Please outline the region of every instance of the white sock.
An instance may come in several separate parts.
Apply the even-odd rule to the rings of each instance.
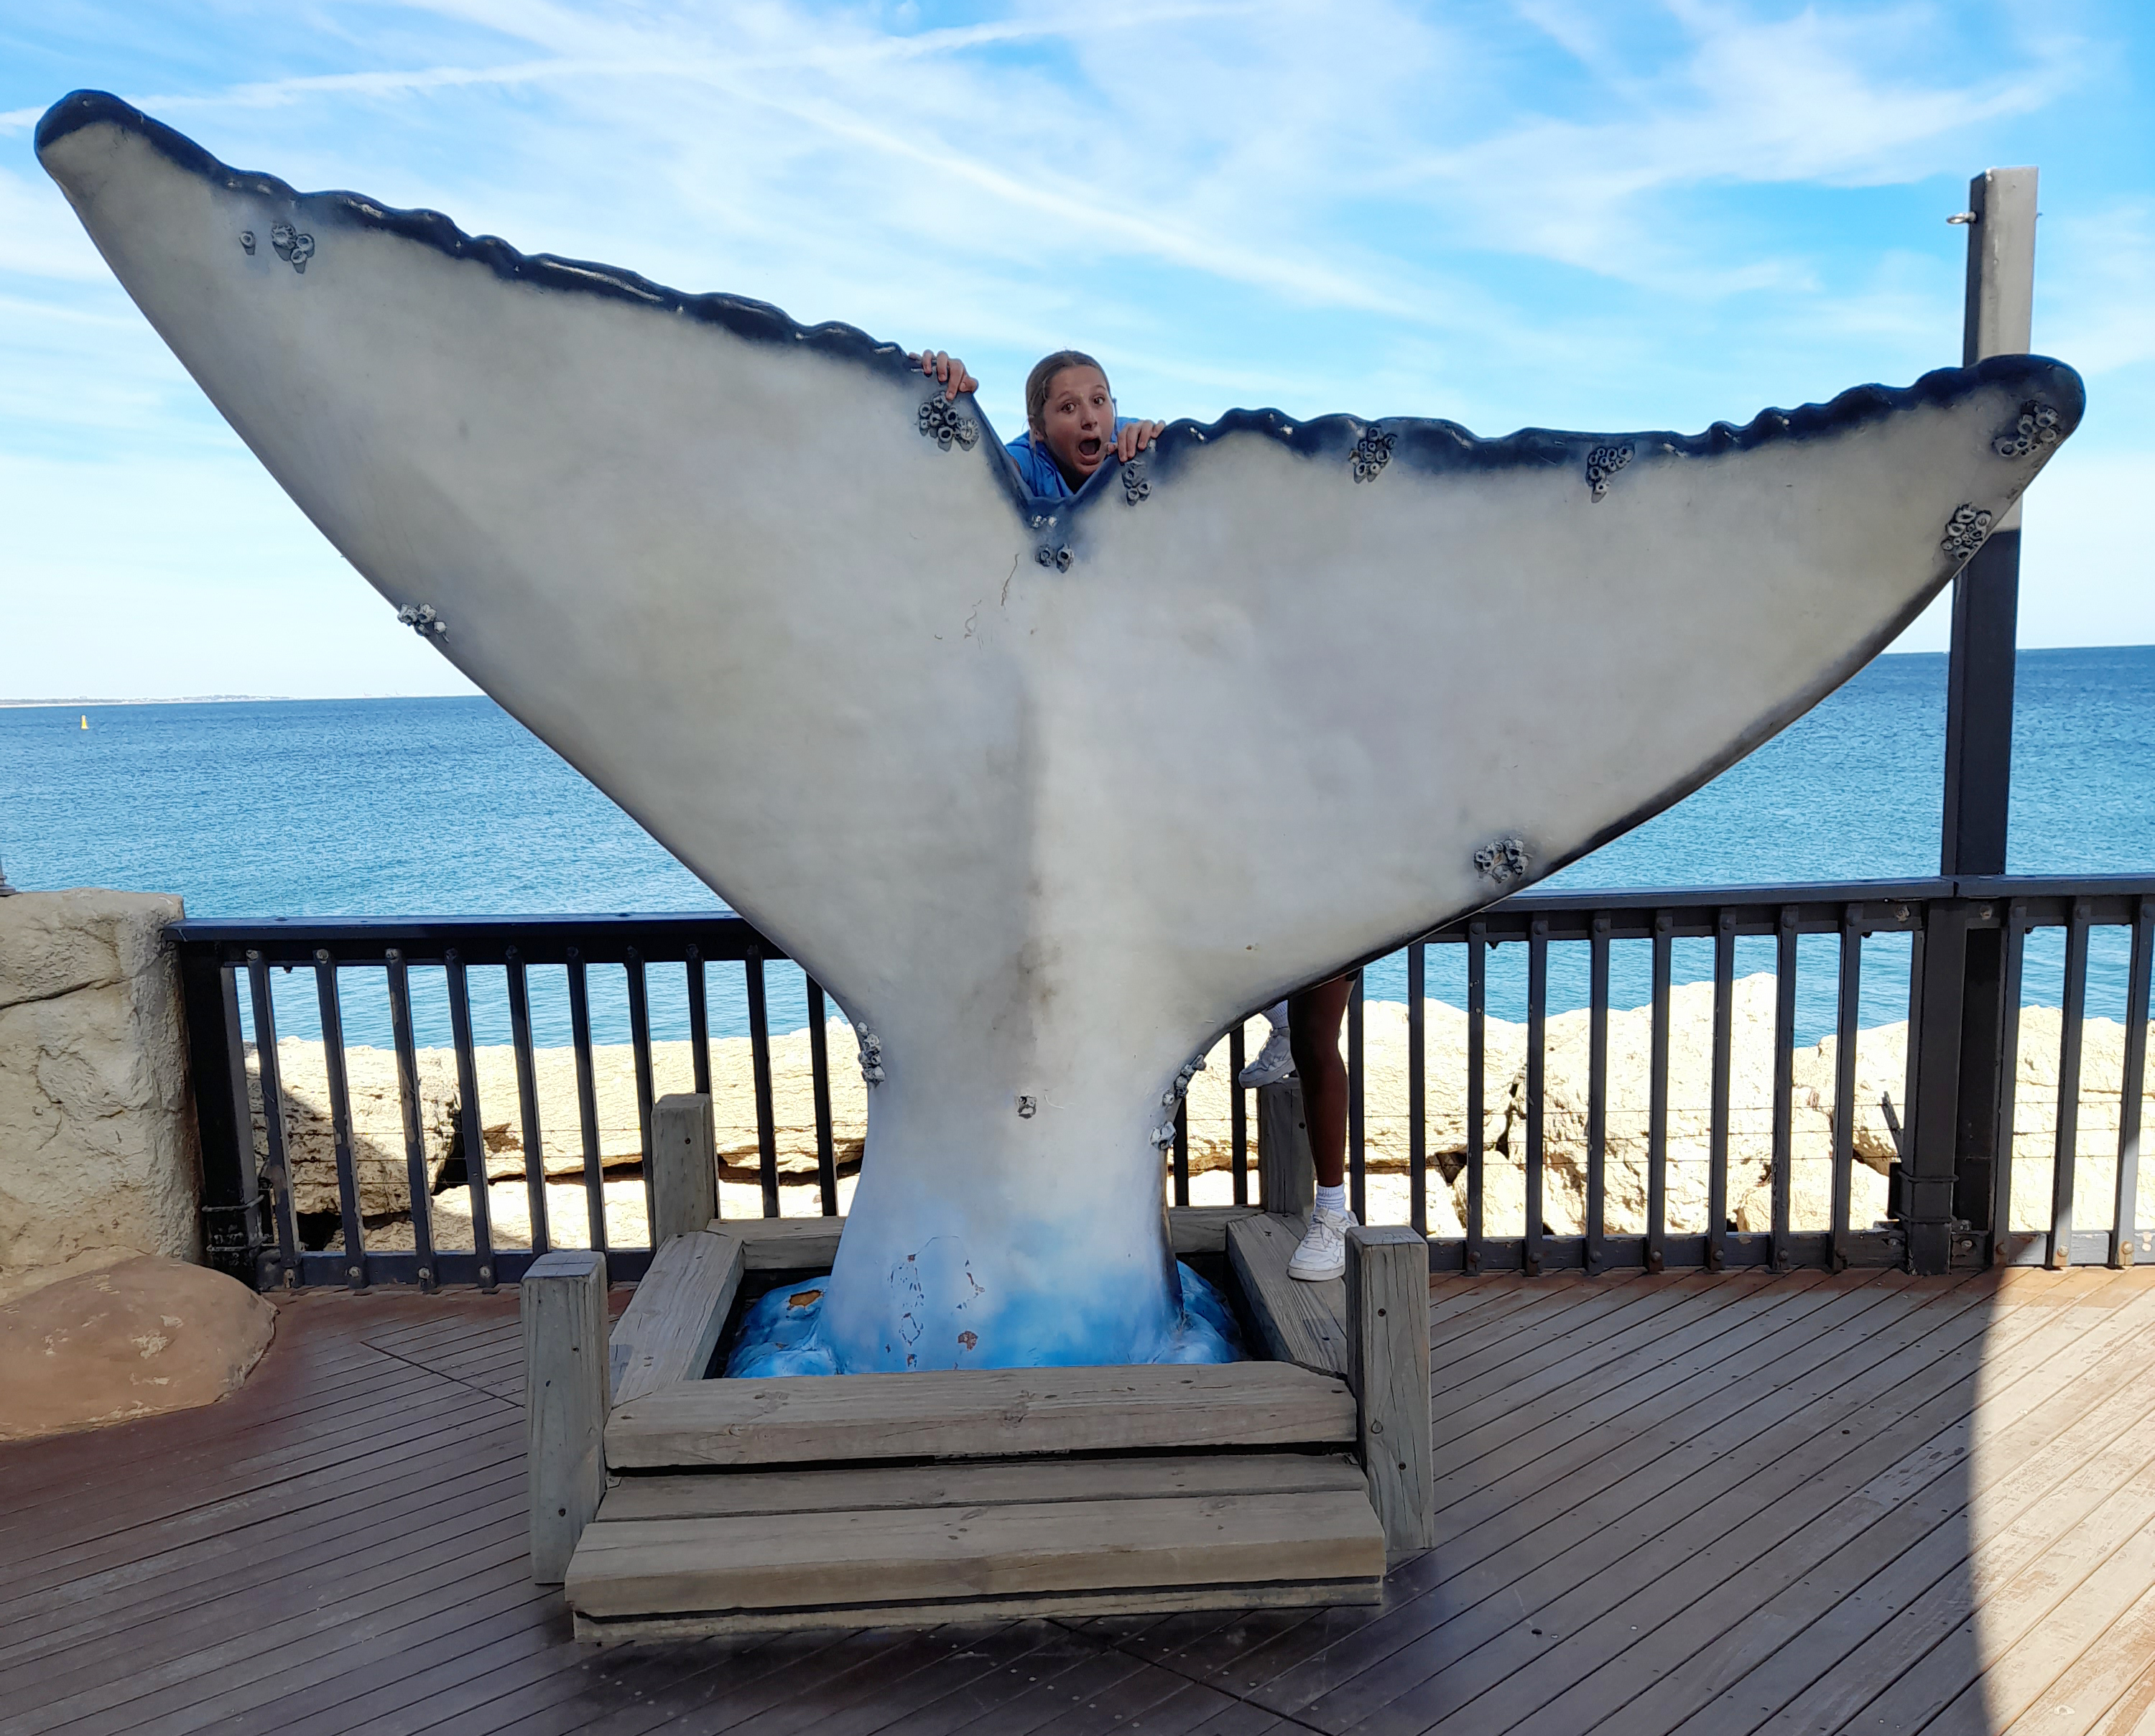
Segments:
[[[1336,1214],[1344,1215],[1347,1212],[1347,1190],[1343,1183],[1339,1185],[1328,1187],[1319,1185],[1315,1191],[1315,1205],[1318,1209],[1329,1211]]]
[[[1289,1027],[1288,1002],[1282,1000],[1264,1010],[1264,1016],[1275,1032],[1285,1032]]]

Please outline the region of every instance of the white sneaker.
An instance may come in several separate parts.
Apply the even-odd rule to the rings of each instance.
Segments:
[[[1336,1213],[1320,1206],[1313,1211],[1305,1237],[1289,1262],[1289,1277],[1304,1281],[1318,1282],[1343,1278],[1345,1267],[1345,1231],[1359,1222],[1351,1211]]]
[[[1245,1066],[1237,1078],[1242,1088],[1253,1088],[1278,1083],[1295,1074],[1289,1028],[1284,1023],[1273,1026],[1268,1038],[1257,1057]]]

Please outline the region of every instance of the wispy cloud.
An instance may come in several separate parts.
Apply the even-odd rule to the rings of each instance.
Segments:
[[[2146,285],[2155,278],[2155,194],[2140,76],[2155,23],[2133,0],[1202,0],[1074,7],[1053,0],[319,0],[302,11],[256,0],[182,0],[150,17],[79,3],[13,29],[38,55],[1,68],[0,453],[40,455],[36,483],[12,496],[29,548],[69,548],[69,585],[125,575],[64,534],[109,502],[117,473],[205,476],[237,501],[253,464],[126,304],[27,148],[40,104],[73,84],[115,89],[236,164],[448,213],[524,248],[610,260],[688,289],[728,289],[909,343],[960,347],[984,377],[990,414],[1014,428],[1023,370],[1043,349],[1076,341],[1107,356],[1129,408],[1210,417],[1236,403],[1450,416],[1473,428],[1697,426],[1876,378],[1905,379],[1958,353],[1960,244],[1940,220],[1986,161],[2046,163],[2038,338],[2100,382],[2079,449],[2137,450],[2155,395]],[[294,563],[282,558],[272,619],[294,622]],[[2155,637],[2155,604],[2139,628],[2112,607],[2103,632]],[[187,557],[233,584],[214,547]],[[305,582],[343,583],[329,561]]]
[[[1840,17],[1811,7],[1791,16],[1758,18],[1740,8],[1666,0],[1674,51],[1647,59],[1624,42],[1632,13],[1559,0],[1523,0],[1519,11],[1591,75],[1582,116],[1527,113],[1483,138],[1426,153],[1400,166],[1399,184],[1419,187],[1468,227],[1478,243],[1697,295],[1802,285],[1804,266],[1786,254],[1710,259],[1705,238],[1671,208],[1670,197],[1709,187],[1853,187],[1916,181],[1945,170],[1989,122],[2032,113],[2059,100],[2085,74],[2079,44],[2064,34],[2034,39],[2009,69],[1942,65],[1936,49],[1952,28],[1939,8],[1907,6]]]

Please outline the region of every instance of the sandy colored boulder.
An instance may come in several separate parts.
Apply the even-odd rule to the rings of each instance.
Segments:
[[[610,1176],[601,1185],[607,1242],[614,1247],[648,1247],[649,1218],[642,1178]],[[547,1180],[544,1199],[551,1247],[582,1249],[591,1245],[589,1201],[581,1181]],[[522,1249],[532,1247],[531,1205],[527,1183],[522,1179],[490,1182],[487,1196],[491,1238],[497,1248]],[[435,1247],[452,1252],[473,1248],[470,1191],[467,1185],[451,1185],[430,1201],[430,1223]],[[416,1244],[409,1216],[399,1216],[366,1226],[365,1247],[372,1252],[411,1251]],[[734,1220],[759,1218],[762,1211],[760,1186],[756,1182],[727,1180],[721,1185],[721,1216]],[[816,1216],[822,1212],[820,1193],[813,1183],[794,1178],[781,1183],[781,1214],[791,1217]],[[837,1202],[842,1213],[850,1206],[856,1180],[849,1175],[838,1181]]]
[[[2049,1229],[2051,1222],[2063,1020],[2059,1008],[2025,1007],[2021,1011],[2016,1070],[2009,1227],[2017,1230]],[[2079,1230],[2107,1229],[2115,1220],[2126,1027],[2106,1017],[2083,1022],[2075,1138],[2074,1221]],[[2155,1176],[2143,1160],[2137,1176],[2136,1228],[2155,1227]],[[2155,1066],[2143,1080],[2140,1122],[2144,1133],[2155,1126]]]
[[[719,1160],[729,1179],[753,1180],[759,1171],[760,1155],[751,1044],[745,1037],[712,1040],[710,1049],[714,1121]],[[787,1178],[814,1177],[817,1157],[810,1032],[805,1029],[770,1039],[778,1168]],[[534,1077],[545,1173],[550,1177],[581,1172],[583,1137],[573,1050],[557,1048],[535,1051]],[[497,1046],[476,1052],[488,1174],[496,1180],[522,1175],[526,1163],[514,1049]],[[621,1166],[641,1161],[641,1132],[632,1046],[594,1047],[592,1063],[599,1149],[603,1165]],[[865,1133],[866,1096],[852,1028],[835,1018],[826,1027],[835,1160],[841,1170],[857,1170]],[[653,1043],[653,1098],[694,1089],[694,1050],[686,1041]]]
[[[352,1045],[345,1051],[354,1164],[362,1216],[371,1216],[406,1211],[410,1193],[402,1104],[394,1051]],[[286,1149],[291,1164],[294,1208],[299,1213],[336,1212],[340,1206],[325,1046],[320,1041],[285,1037],[276,1045]],[[456,1145],[458,1092],[453,1051],[427,1049],[416,1057],[421,1138],[430,1188],[438,1183]],[[269,1161],[258,1056],[251,1043],[246,1049],[248,1087],[257,1163]]]
[[[1789,1226],[1793,1232],[1829,1232],[1831,1227],[1831,1171],[1830,1161],[1798,1161],[1792,1172]],[[1889,1187],[1885,1175],[1865,1164],[1850,1164],[1850,1201],[1848,1223],[1853,1232],[1867,1232],[1886,1216]],[[1773,1229],[1773,1196],[1770,1178],[1760,1178],[1734,1204],[1733,1214],[1738,1231],[1767,1232]]]
[[[212,1403],[238,1388],[259,1360],[273,1337],[275,1310],[237,1280],[202,1267],[146,1256],[54,1283],[0,1308],[0,1440],[18,1440],[86,1428]]]
[[[1369,1001],[1364,1006],[1364,1157],[1369,1172],[1406,1172],[1410,1165],[1407,1109],[1408,1008],[1402,1003]],[[1450,1176],[1463,1160],[1467,1149],[1466,1068],[1467,1015],[1443,1001],[1425,1001],[1425,1150],[1432,1169]],[[1191,1173],[1232,1169],[1230,1047],[1224,1039],[1206,1056],[1206,1066],[1192,1081],[1187,1100]],[[1513,1117],[1525,1051],[1525,1027],[1490,1018],[1485,1027],[1484,1141],[1491,1148],[1502,1145]],[[1269,1022],[1257,1016],[1245,1025],[1245,1059],[1256,1057],[1270,1032]],[[1248,1129],[1254,1149],[1257,1121],[1252,1104]],[[1340,1052],[1346,1053],[1344,1021]]]
[[[1899,1153],[1899,1130],[1907,1115],[1907,1025],[1903,1020],[1858,1032],[1852,1111],[1852,1155],[1883,1176]],[[1798,1051],[1794,1060],[1798,1091],[1834,1119],[1838,1058],[1838,1037],[1830,1034],[1812,1047]]]
[[[1673,987],[1670,995],[1666,1226],[1672,1231],[1697,1232],[1707,1228],[1712,1093],[1713,985],[1709,981]],[[1605,1229],[1612,1233],[1641,1233],[1646,1229],[1651,1102],[1651,1010],[1643,1007],[1610,1013],[1605,1145]],[[1776,996],[1773,974],[1758,972],[1733,984],[1728,1156],[1730,1207],[1769,1174],[1772,1155]],[[1548,1019],[1544,1082],[1543,1148],[1550,1226],[1560,1234],[1583,1230],[1589,1101],[1590,1017],[1582,1009]],[[1826,1109],[1800,1088],[1791,1097],[1793,1148],[1798,1169],[1830,1160],[1831,1121]],[[1515,1112],[1514,1160],[1524,1160],[1524,1101]]]
[[[184,913],[177,897],[77,888],[0,898],[0,1299],[144,1253],[192,1260],[199,1249],[198,1165],[176,965],[163,930]]]

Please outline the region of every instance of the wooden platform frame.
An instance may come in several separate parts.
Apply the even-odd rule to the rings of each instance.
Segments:
[[[532,1578],[561,1585],[585,1639],[652,1639],[861,1623],[929,1625],[967,1616],[1085,1615],[1362,1602],[1377,1597],[1385,1563],[1432,1542],[1426,1243],[1405,1227],[1351,1232],[1344,1278],[1312,1285],[1287,1277],[1304,1219],[1246,1206],[1183,1208],[1169,1213],[1177,1255],[1224,1255],[1263,1356],[1230,1366],[989,1370],[722,1382],[704,1377],[750,1274],[803,1276],[829,1268],[843,1218],[716,1220],[709,1098],[679,1095],[654,1106],[654,1257],[609,1335],[601,1254],[560,1251],[535,1261],[523,1279]],[[724,1610],[654,1608],[714,1557],[786,1556],[792,1579],[731,1572],[742,1601]],[[862,1600],[863,1573],[911,1587],[903,1598]]]

